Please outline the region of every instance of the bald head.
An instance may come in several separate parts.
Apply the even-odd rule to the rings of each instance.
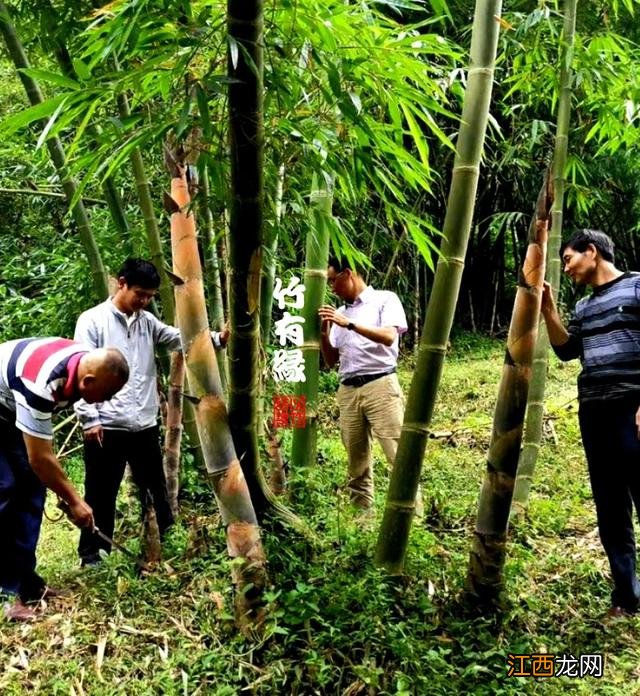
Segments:
[[[129,368],[125,357],[118,349],[109,347],[96,349],[84,354],[78,363],[77,380],[77,387],[81,397],[89,403],[101,402],[109,400],[122,388],[129,378]]]

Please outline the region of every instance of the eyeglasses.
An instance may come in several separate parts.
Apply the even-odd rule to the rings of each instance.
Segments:
[[[338,279],[344,272],[344,270],[331,277],[327,277],[327,282],[330,286],[334,286],[335,283]]]

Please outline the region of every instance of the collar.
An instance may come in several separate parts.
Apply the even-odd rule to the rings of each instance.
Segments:
[[[76,379],[79,362],[83,355],[85,355],[87,351],[81,351],[83,352],[74,353],[69,359],[67,363],[67,379],[61,391],[62,400],[69,400],[74,396],[76,388]]]
[[[593,287],[592,291],[593,295],[601,293],[605,291],[623,279],[631,277],[633,275],[628,270],[617,277],[599,286]]]
[[[373,286],[366,286],[364,290],[356,297],[353,303],[349,303],[345,302],[345,307],[352,307],[352,306],[364,303],[370,300],[374,292]]]
[[[113,301],[113,297],[111,297],[106,300],[106,302],[109,306],[115,315],[122,318],[125,322],[131,317],[136,319],[140,312],[135,312],[130,315],[128,315],[120,310]]]

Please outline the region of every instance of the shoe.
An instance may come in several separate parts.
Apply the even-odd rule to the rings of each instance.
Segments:
[[[635,612],[627,610],[623,607],[619,606],[612,606],[608,611],[606,615],[607,619],[617,619],[628,618],[634,615]]]
[[[40,599],[45,600],[57,598],[66,596],[67,592],[64,590],[47,585],[46,585],[40,598]]]
[[[6,603],[4,606],[4,613],[5,617],[8,621],[21,622],[33,621],[38,618],[36,609],[25,605],[19,598],[12,603]]]
[[[20,598],[23,604],[30,604],[39,602],[43,600],[47,600],[64,596],[66,591],[47,585],[44,585],[36,591],[31,591],[27,594],[21,593]]]
[[[94,567],[98,566],[101,562],[101,558],[99,554],[94,554],[94,555],[83,557],[81,559],[81,568],[88,567]]]

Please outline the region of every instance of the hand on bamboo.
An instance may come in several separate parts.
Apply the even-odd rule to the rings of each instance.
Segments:
[[[551,314],[556,311],[556,307],[552,289],[550,283],[546,281],[544,281],[543,285],[541,303],[541,311],[544,316]]]
[[[322,321],[327,321],[335,324],[341,327],[345,328],[349,325],[349,320],[334,308],[328,305],[322,305],[318,311],[318,313]]]
[[[636,412],[635,418],[635,422],[637,429],[637,436],[639,440],[640,438],[640,406]]]
[[[220,332],[219,337],[220,343],[222,347],[226,347],[230,336],[230,331],[229,324],[227,321]]]

